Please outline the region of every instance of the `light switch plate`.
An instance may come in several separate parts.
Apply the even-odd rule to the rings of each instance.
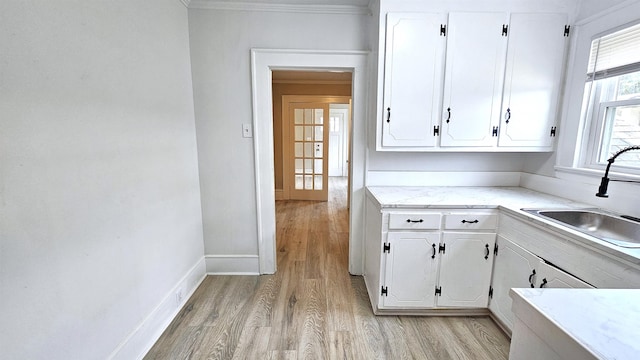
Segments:
[[[242,134],[244,138],[250,138],[254,135],[253,134],[252,128],[250,124],[243,124],[242,127]]]

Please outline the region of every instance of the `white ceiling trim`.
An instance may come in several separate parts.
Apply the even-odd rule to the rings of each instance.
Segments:
[[[190,5],[191,0],[179,0],[185,7],[189,8],[189,3]]]
[[[244,11],[279,12],[302,13],[335,14],[362,15],[370,15],[371,11],[367,6],[347,5],[311,4],[285,4],[263,3],[242,2],[218,0],[180,0],[184,3],[191,9],[229,10]]]

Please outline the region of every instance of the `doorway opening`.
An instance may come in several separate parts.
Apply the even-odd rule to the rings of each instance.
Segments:
[[[345,177],[348,185],[349,145],[351,122],[351,102],[352,72],[321,71],[273,70],[272,75],[274,178],[276,200],[316,200],[327,201],[329,177]]]
[[[254,143],[254,151],[256,186],[259,262],[260,274],[272,274],[276,272],[276,227],[274,163],[273,90],[272,75],[273,71],[286,70],[299,70],[327,72],[342,71],[350,73],[352,77],[352,104],[350,137],[349,188],[350,196],[348,200],[349,211],[348,218],[348,261],[349,273],[353,275],[362,275],[363,263],[362,251],[364,236],[364,211],[366,155],[366,137],[368,102],[369,51],[291,50],[286,49],[251,49]]]
[[[331,238],[341,247],[348,247],[348,226],[339,226],[348,222],[348,177],[352,76],[351,72],[276,70],[272,72],[274,168],[277,262],[279,268],[286,267],[291,257],[306,257],[323,258],[326,254],[306,254],[298,248],[304,243],[303,249],[329,249],[323,244],[314,244],[319,241],[329,243]],[[331,228],[341,228],[340,236],[329,237],[326,232]],[[292,239],[291,231],[300,232]],[[310,212],[306,217],[301,215]]]

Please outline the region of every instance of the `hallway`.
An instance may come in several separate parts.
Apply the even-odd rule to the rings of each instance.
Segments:
[[[373,316],[362,276],[348,275],[348,211],[346,207],[346,178],[330,178],[329,202],[281,201],[276,203],[277,225],[277,253],[278,269],[276,274],[259,276],[208,276],[184,308],[147,355],[146,359],[416,359],[508,359],[509,340],[488,317],[447,317]]]

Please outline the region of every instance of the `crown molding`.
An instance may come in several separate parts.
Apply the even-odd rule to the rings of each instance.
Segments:
[[[247,11],[274,12],[305,13],[330,14],[363,15],[371,15],[371,11],[368,6],[346,5],[310,4],[286,4],[282,3],[278,4],[274,3],[228,1],[222,0],[180,0],[191,9],[224,10]]]
[[[189,8],[191,1],[192,0],[178,0],[187,8]]]

